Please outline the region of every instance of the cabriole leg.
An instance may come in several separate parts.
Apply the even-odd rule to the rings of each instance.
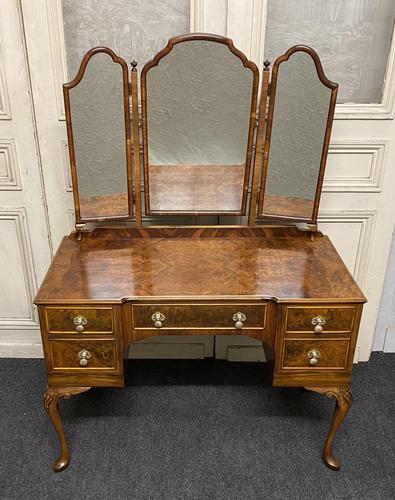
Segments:
[[[326,395],[327,397],[336,399],[336,405],[326,440],[324,445],[323,458],[328,467],[333,470],[339,470],[341,467],[341,462],[333,456],[332,451],[333,442],[337,431],[348,412],[352,404],[352,394],[349,388],[324,388],[306,387],[306,389]]]
[[[44,407],[50,418],[57,434],[60,446],[60,455],[53,466],[54,472],[59,472],[65,469],[69,462],[69,456],[66,439],[59,411],[58,403],[62,399],[69,399],[72,395],[76,395],[88,391],[91,387],[48,387],[48,388],[44,395]]]

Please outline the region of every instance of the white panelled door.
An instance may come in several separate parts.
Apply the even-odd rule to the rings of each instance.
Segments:
[[[367,360],[370,354],[394,222],[395,192],[395,129],[394,113],[395,81],[395,43],[392,43],[383,94],[382,102],[377,104],[341,104],[337,106],[320,214],[320,228],[331,237],[345,262],[369,300],[363,315],[357,352],[360,360]],[[19,0],[23,15],[41,161],[45,186],[52,245],[56,249],[62,237],[72,229],[72,203],[66,145],[66,137],[61,87],[66,80],[66,63],[61,0]],[[191,31],[203,31],[223,34],[233,39],[235,44],[262,68],[267,16],[267,0],[191,0]],[[33,154],[37,174],[28,186],[29,179],[24,181],[24,170],[16,170],[14,183],[22,179],[23,189],[1,191],[2,200],[12,199],[11,208],[20,205],[26,212],[29,203],[34,205],[30,217],[29,226],[24,225],[23,214],[15,225],[34,232],[34,238],[22,235],[22,241],[30,241],[30,252],[22,260],[11,252],[11,257],[15,259],[14,267],[36,257],[36,272],[39,276],[48,260],[48,251],[34,247],[45,246],[45,214],[40,205],[30,200],[41,188],[36,154],[24,144],[23,149],[8,147],[10,158],[17,150],[20,165],[25,155]],[[218,356],[233,359],[254,359],[252,340],[240,339],[236,346],[232,336],[231,340],[218,338],[216,344]],[[2,31],[12,39],[17,31],[9,26],[8,16],[1,15]],[[8,220],[4,225],[16,242],[20,234]],[[16,9],[17,1],[2,0],[8,10]],[[0,180],[8,175],[0,157]],[[26,96],[27,105],[23,106],[23,113],[30,113],[30,105]],[[19,139],[11,133],[4,132],[5,139]],[[262,353],[257,345],[255,359],[262,359]],[[0,114],[0,131],[6,130],[2,124],[7,123]],[[8,80],[13,78],[14,67],[10,65]],[[29,201],[23,198],[25,187],[28,187]],[[22,58],[22,50],[10,59]],[[23,85],[19,73],[18,85]],[[27,309],[17,313],[27,315]],[[8,99],[12,105],[12,94]],[[14,14],[15,22],[20,19]]]
[[[37,145],[27,59],[24,41],[22,16],[18,0],[2,0],[0,10],[0,356],[42,356],[37,313],[32,302],[39,283],[43,278],[50,261],[50,245],[48,233],[42,177],[40,172],[39,151]]]

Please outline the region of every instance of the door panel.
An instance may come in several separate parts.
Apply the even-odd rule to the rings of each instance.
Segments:
[[[36,141],[27,63],[25,55],[21,13],[19,9],[17,0],[4,0],[1,5],[0,26],[0,236],[0,356],[34,356],[42,354],[37,313],[32,303],[37,287],[37,283],[42,280],[50,261],[50,248],[39,158]]]

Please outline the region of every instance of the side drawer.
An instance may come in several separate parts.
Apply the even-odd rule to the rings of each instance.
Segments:
[[[326,369],[342,369],[346,368],[349,349],[349,340],[305,340],[285,339],[283,343],[283,348],[281,365],[283,369],[301,369],[318,370],[322,368]]]
[[[49,340],[50,362],[53,370],[79,370],[87,372],[96,370],[115,370],[117,367],[117,361],[115,341],[108,339],[68,339],[64,340]]]
[[[322,322],[322,333],[332,332],[341,333],[350,333],[353,329],[356,310],[355,306],[334,306],[330,307],[310,306],[300,307],[302,306],[288,306],[286,310],[285,327],[286,333],[314,333],[314,329],[318,322]]]
[[[162,329],[226,329],[235,328],[235,324],[234,315],[240,312],[245,316],[243,323],[243,328],[255,328],[264,329],[266,320],[266,304],[254,304],[237,303],[233,304],[133,304],[132,308],[133,324],[133,329],[156,329],[152,317],[154,313],[158,312],[162,314],[164,318],[162,324]]]
[[[113,312],[111,307],[94,307],[90,308],[84,307],[80,308],[76,307],[71,308],[45,307],[45,313],[46,325],[49,333],[73,333],[77,334],[86,333],[111,333],[113,330]]]

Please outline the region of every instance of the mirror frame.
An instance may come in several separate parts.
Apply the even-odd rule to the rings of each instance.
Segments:
[[[82,60],[76,77],[71,81],[63,85],[63,92],[65,109],[67,133],[72,183],[74,204],[75,211],[76,227],[83,225],[90,222],[99,222],[111,220],[132,220],[133,216],[133,201],[132,197],[133,189],[132,175],[131,152],[130,116],[129,99],[129,88],[128,67],[124,59],[118,56],[108,47],[99,46],[91,49],[85,54]],[[78,187],[77,168],[75,153],[69,91],[80,83],[84,75],[87,66],[91,58],[97,53],[105,53],[109,55],[114,63],[120,64],[122,71],[124,111],[125,139],[125,147],[127,178],[128,210],[128,215],[120,215],[83,218],[80,211],[80,201]]]
[[[327,158],[337,96],[338,88],[338,84],[329,80],[324,73],[320,59],[315,50],[308,46],[302,45],[297,45],[288,49],[284,54],[279,56],[275,61],[272,69],[272,73],[266,130],[260,188],[258,204],[258,212],[256,216],[258,219],[283,220],[294,222],[301,222],[316,226],[323,181]],[[284,62],[288,61],[291,55],[296,52],[305,52],[310,55],[314,62],[318,78],[323,85],[331,89],[331,94],[327,117],[326,126],[320,162],[320,166],[317,179],[316,188],[311,218],[272,214],[268,215],[264,215],[264,200],[268,167],[270,152],[270,145],[276,94],[276,90],[279,67]]]
[[[259,82],[259,70],[255,63],[251,61],[239,50],[234,45],[231,39],[219,35],[203,33],[193,33],[175,37],[170,39],[165,47],[156,54],[153,59],[147,62],[143,68],[141,74],[141,96],[142,118],[143,159],[144,181],[145,216],[169,216],[188,215],[192,216],[217,215],[225,216],[230,215],[246,215],[247,199],[253,153],[254,136]],[[148,146],[147,105],[147,92],[146,77],[149,70],[159,64],[160,60],[166,56],[173,48],[177,43],[187,42],[193,40],[203,40],[215,42],[227,45],[229,49],[234,55],[240,59],[244,67],[250,69],[253,74],[250,115],[246,153],[245,168],[241,209],[236,211],[216,212],[199,211],[191,212],[181,211],[171,212],[151,210],[150,205],[149,175]]]

